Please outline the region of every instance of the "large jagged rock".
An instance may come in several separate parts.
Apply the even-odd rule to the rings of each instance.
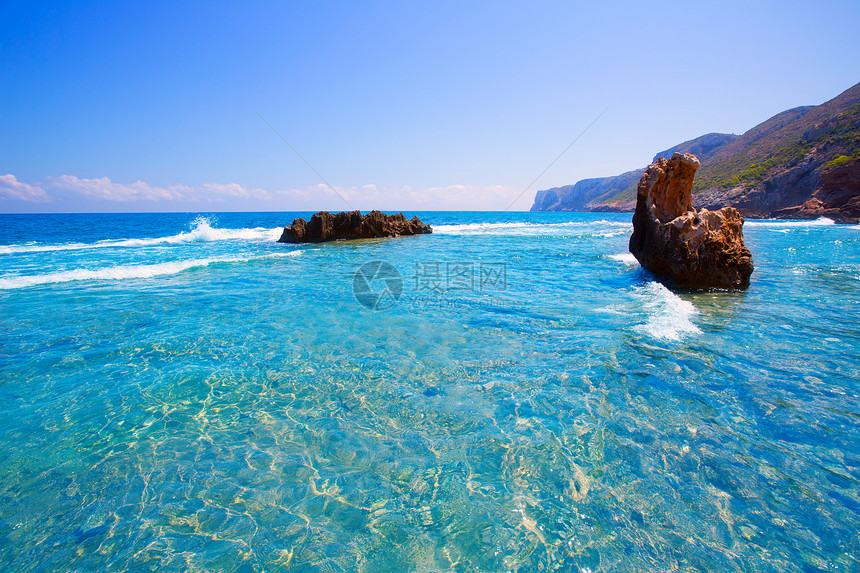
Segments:
[[[334,214],[324,211],[313,214],[308,223],[303,218],[295,219],[291,226],[285,227],[279,241],[283,243],[297,243],[320,242],[339,240],[387,237],[432,233],[431,227],[421,222],[417,216],[408,221],[402,213],[390,215],[374,210],[363,217],[359,211],[345,212]]]
[[[643,267],[671,286],[684,289],[746,289],[753,267],[751,253],[744,245],[742,233],[743,219],[737,210],[731,207],[725,207],[717,211],[695,211],[692,204],[692,188],[695,173],[701,163],[694,155],[675,152],[669,160],[661,157],[649,166],[638,183],[636,208],[633,218],[634,231],[629,243],[629,249]]]

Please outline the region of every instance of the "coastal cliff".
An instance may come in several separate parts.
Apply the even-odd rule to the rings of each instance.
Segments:
[[[610,177],[586,179],[571,185],[538,191],[531,211],[582,211],[605,212],[632,212],[636,203],[637,185],[646,168],[641,168]],[[709,158],[721,147],[739,138],[735,134],[709,133],[657,153],[652,160],[652,164],[660,157],[671,157],[675,152],[692,153],[702,160]]]
[[[860,185],[857,163],[860,159],[860,83],[822,105],[797,107],[780,113],[738,136],[727,134],[708,134],[661,152],[657,156],[669,156],[676,151],[696,154],[702,163],[691,195],[696,208],[718,209],[724,206],[735,206],[744,217],[757,218],[773,217],[786,218],[828,216],[840,222],[857,222]],[[636,203],[636,182],[620,191],[596,196],[585,194],[580,183],[538,192],[532,210],[634,211]],[[559,196],[554,202],[546,200],[550,190]],[[634,172],[614,177],[582,181],[609,181]]]

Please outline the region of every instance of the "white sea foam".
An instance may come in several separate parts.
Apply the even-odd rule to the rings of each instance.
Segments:
[[[746,227],[762,228],[771,230],[782,231],[793,228],[804,228],[836,225],[834,220],[825,217],[821,217],[813,220],[779,220],[775,219],[761,220],[745,220],[744,225]]]
[[[94,269],[79,269],[36,275],[4,277],[0,278],[0,290],[7,290],[23,288],[40,285],[77,281],[98,280],[119,280],[149,278],[161,276],[174,275],[193,268],[205,267],[214,263],[239,263],[262,259],[299,256],[300,251],[291,251],[284,253],[274,253],[266,255],[253,257],[220,257],[186,260],[145,265],[124,265]]]
[[[26,253],[109,248],[144,247],[230,240],[265,241],[276,241],[282,233],[282,228],[266,228],[262,227],[250,228],[226,229],[213,228],[209,219],[200,217],[193,221],[191,230],[171,236],[148,238],[135,238],[99,241],[94,243],[35,244],[0,246],[0,254]]]
[[[647,323],[635,326],[635,330],[658,339],[667,340],[679,340],[687,335],[701,333],[701,331],[691,320],[698,312],[695,306],[691,303],[682,299],[658,282],[650,282],[643,287],[636,287],[636,294],[643,302],[644,309],[648,315]]]
[[[579,230],[585,233],[605,233],[601,236],[613,236],[627,232],[627,230],[620,231],[621,228],[633,228],[630,222],[599,220],[595,221],[552,223],[505,222],[501,223],[476,223],[456,225],[433,225],[433,232],[437,234],[464,235],[526,235],[565,234]]]
[[[627,252],[625,253],[620,253],[609,255],[607,255],[607,258],[630,266],[637,266],[640,264],[636,258],[632,253]]]

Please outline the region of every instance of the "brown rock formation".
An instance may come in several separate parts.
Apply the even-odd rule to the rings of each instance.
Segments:
[[[303,218],[295,219],[291,226],[285,228],[278,242],[287,243],[302,243],[352,239],[388,237],[432,233],[431,227],[421,222],[417,217],[407,220],[402,213],[387,215],[379,211],[372,211],[363,217],[359,211],[345,212],[334,214],[324,211],[313,214],[308,223]]]
[[[638,185],[636,210],[633,217],[634,232],[630,239],[629,249],[643,267],[671,286],[686,289],[743,289],[748,287],[753,267],[751,254],[744,244],[742,234],[743,219],[736,209],[728,206],[717,211],[702,210],[697,212],[693,209],[691,192],[695,173],[700,164],[694,155],[675,152],[670,160],[661,157],[647,168]]]
[[[860,159],[852,159],[821,171],[821,186],[815,192],[810,199],[801,205],[780,210],[773,213],[773,217],[785,219],[813,219],[821,217],[830,218],[839,223],[847,223],[856,224],[860,215]]]

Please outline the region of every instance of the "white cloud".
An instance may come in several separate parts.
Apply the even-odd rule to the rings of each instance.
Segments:
[[[496,210],[505,209],[521,190],[509,186],[499,185],[484,186],[474,185],[450,185],[442,187],[432,187],[426,190],[426,196],[435,203],[448,206],[455,209]]]
[[[207,183],[195,188],[189,188],[183,187],[183,189],[192,189],[192,194],[196,193],[200,199],[240,198],[251,199],[249,198],[268,200],[272,198],[272,194],[265,190],[257,188],[248,188],[236,183],[225,184],[211,183]]]
[[[0,197],[35,202],[45,202],[49,200],[48,195],[44,189],[36,185],[32,185],[18,181],[14,175],[10,174],[0,175]]]
[[[149,201],[164,200],[174,200],[182,198],[182,194],[178,188],[161,188],[152,186],[142,181],[126,184],[115,183],[106,177],[95,179],[79,178],[72,175],[64,175],[57,177],[51,177],[47,178],[50,187],[72,192],[86,197],[110,201],[123,202],[145,200]]]
[[[219,209],[268,208],[274,210],[333,210],[356,209],[367,211],[372,209],[389,210],[503,210],[520,193],[521,189],[500,185],[467,185],[459,184],[422,188],[407,185],[387,187],[370,183],[356,186],[338,186],[334,190],[322,183],[301,188],[269,190],[247,187],[237,183],[224,184],[212,182],[193,186],[179,185],[156,186],[139,180],[132,183],[116,183],[107,178],[82,178],[72,175],[48,177],[39,185],[20,182],[12,175],[0,176],[0,197],[35,202],[55,201],[78,204],[85,210],[88,201],[102,201],[126,204],[124,209],[135,208],[145,209],[153,203],[159,203],[158,208],[169,208],[173,204],[184,208],[190,204],[199,204],[201,209],[211,208],[215,203]],[[532,194],[517,203],[526,202],[530,203]]]
[[[229,199],[271,199],[271,194],[265,190],[254,188],[248,188],[236,183],[223,184],[217,183],[206,183],[198,186],[174,185],[163,187],[154,186],[142,181],[137,181],[130,184],[115,183],[106,177],[94,179],[80,178],[70,175],[59,176],[46,178],[52,188],[96,199],[120,202],[143,201],[219,201]]]
[[[512,187],[500,185],[487,186],[455,184],[451,185],[425,188],[415,188],[411,186],[391,187],[380,187],[372,185],[339,189],[351,204],[360,209],[387,208],[425,210],[504,210],[520,191]]]

